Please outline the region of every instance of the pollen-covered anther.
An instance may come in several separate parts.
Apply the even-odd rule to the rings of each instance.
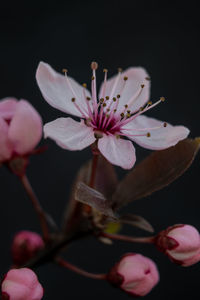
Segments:
[[[123,71],[122,68],[118,68],[118,72],[121,73]]]
[[[147,137],[151,137],[151,135],[149,131],[146,135]]]
[[[89,101],[92,99],[89,97],[85,98]]]
[[[98,63],[96,62],[92,62],[91,65],[91,69],[93,70],[97,70],[98,66]]]
[[[85,83],[84,83],[81,85],[85,88],[87,88],[87,84]]]
[[[146,80],[150,81],[152,79],[149,77],[145,77]]]
[[[71,100],[72,102],[76,102],[74,101],[77,99],[73,98]]]
[[[125,80],[123,81],[125,81],[129,80],[128,79],[127,75],[126,77],[125,75],[123,79]]]
[[[127,118],[130,118],[131,116],[130,112],[129,114],[128,112],[126,115]]]
[[[108,108],[107,111],[108,112],[111,110]]]
[[[128,108],[128,105],[126,104],[123,106],[126,108]]]
[[[132,110],[127,110],[127,114],[128,112],[130,115],[131,111]]]
[[[148,105],[152,105],[152,101],[148,101]]]
[[[62,72],[66,74],[68,71],[65,67],[64,69],[63,67]]]
[[[122,113],[119,115],[123,118],[124,117],[124,113]]]
[[[116,102],[117,98],[116,100],[116,97],[113,97],[113,101]]]
[[[107,73],[108,71],[105,67],[103,70],[104,73]]]
[[[160,97],[160,101],[163,102],[166,100],[165,97]]]
[[[106,103],[103,103],[103,107],[106,107]]]
[[[163,125],[165,127],[167,127],[167,123],[165,121]]]
[[[104,98],[102,98],[99,100],[101,104],[104,102]]]
[[[96,78],[93,76],[92,75],[91,80],[94,80]]]
[[[142,90],[145,86],[144,84],[141,84],[141,85]]]
[[[144,107],[140,107],[140,109],[138,110],[143,111],[144,109]]]
[[[117,98],[120,98],[120,94],[119,95],[118,93]]]
[[[118,110],[116,109],[112,110],[114,111],[114,113]]]
[[[109,96],[104,97],[107,99],[105,100],[109,100]]]

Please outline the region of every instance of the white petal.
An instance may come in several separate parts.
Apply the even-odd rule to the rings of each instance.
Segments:
[[[129,141],[124,139],[118,138],[115,136],[109,136],[104,134],[103,138],[99,139],[98,144],[98,148],[105,158],[113,164],[121,167],[125,169],[131,169],[136,161],[135,150],[132,143]]]
[[[36,75],[36,79],[43,96],[48,103],[55,108],[67,113],[77,116],[82,117],[82,115],[71,100],[72,98],[76,98],[76,102],[83,110],[87,111],[87,107],[86,100],[84,100],[83,91],[83,87],[79,84],[73,79],[68,76],[69,81],[76,95],[73,94],[69,87],[65,76],[60,74],[56,72],[47,64],[43,62],[40,62],[37,69]],[[86,90],[86,96],[90,97],[90,92]]]
[[[119,104],[118,108],[119,110],[124,107],[133,96],[136,95],[137,91],[141,90],[141,85],[144,84],[144,89],[143,87],[142,91],[135,101],[130,105],[129,104],[129,109],[133,111],[137,110],[142,106],[149,100],[150,90],[150,80],[145,79],[150,77],[149,76],[145,69],[144,69],[140,67],[136,67],[134,68],[132,67],[126,70],[127,71],[122,72],[121,77],[118,83],[113,96],[116,97],[120,93]],[[107,81],[106,90],[106,95],[104,96],[110,96],[114,83],[118,75],[116,75],[112,77]],[[124,78],[125,76],[129,77],[125,84],[125,87],[122,93],[121,92],[122,87],[124,83]],[[103,87],[103,84],[101,86],[100,93],[100,95]]]
[[[141,115],[143,116],[139,116],[134,120],[122,127],[130,130],[125,130],[123,132],[131,135],[138,134],[143,134],[150,133],[150,137],[144,136],[137,137],[131,136],[129,138],[134,141],[141,146],[148,149],[155,150],[161,150],[176,145],[180,141],[184,139],[188,136],[189,132],[188,128],[181,126],[173,126],[167,123],[167,128],[163,126],[164,122],[151,118]],[[162,126],[160,129],[146,129],[145,131],[135,130],[134,129],[140,129],[156,127]]]
[[[92,144],[95,140],[94,133],[91,127],[86,126],[83,122],[78,122],[70,118],[59,118],[55,120],[46,124],[45,123],[44,129],[45,137],[49,137],[55,141],[58,145],[65,149],[72,150],[81,150]]]

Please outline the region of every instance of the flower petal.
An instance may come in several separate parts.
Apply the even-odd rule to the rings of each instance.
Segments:
[[[42,136],[42,121],[40,116],[33,106],[25,100],[20,100],[17,104],[16,110],[14,115],[11,121],[9,128],[8,136],[14,147],[15,152],[19,154],[25,154],[29,152],[34,149],[34,148],[40,140]]]
[[[167,127],[164,127],[164,122],[151,118],[144,116],[137,116],[136,119],[122,127],[130,130],[123,132],[131,135],[138,134],[143,134],[150,133],[150,137],[144,136],[129,136],[130,139],[134,141],[141,146],[148,149],[155,150],[160,150],[168,148],[175,145],[180,141],[186,138],[189,133],[189,129],[183,126],[173,126],[167,123]],[[144,129],[147,128],[146,131],[134,130],[137,129]],[[159,129],[147,129],[154,127],[160,127]]]
[[[66,77],[56,72],[47,64],[43,62],[40,62],[36,74],[36,79],[43,96],[48,103],[55,108],[67,113],[77,116],[82,117],[82,115],[71,100],[72,98],[76,98],[76,102],[83,110],[87,111],[87,107],[86,100],[84,100],[83,91],[83,87],[79,84],[73,79],[68,76],[69,81],[76,95],[73,94],[68,85]],[[91,97],[90,92],[86,90],[86,96]]]
[[[59,118],[55,120],[46,124],[45,123],[44,129],[45,137],[49,137],[55,141],[59,146],[65,149],[72,150],[81,150],[92,144],[95,140],[94,133],[91,127],[86,126],[83,122],[78,122],[70,118]]]
[[[98,144],[98,148],[105,158],[113,164],[121,167],[125,169],[131,169],[133,166],[136,160],[135,151],[135,149],[133,145],[130,141],[124,139],[118,138],[115,136],[109,136],[104,134],[103,138],[99,139]]]
[[[0,117],[4,118],[4,120],[8,120],[12,118],[16,109],[17,101],[17,99],[10,97],[9,97],[2,99],[0,102]]]
[[[134,67],[136,68],[131,67],[124,71],[121,75],[120,79],[114,92],[113,95],[111,95],[111,92],[113,88],[116,79],[118,75],[116,75],[112,77],[107,81],[106,88],[106,94],[105,96],[113,96],[111,98],[115,97],[119,94],[120,95],[118,108],[119,110],[124,107],[124,105],[140,91],[141,93],[139,95],[135,100],[130,103],[129,108],[130,110],[135,111],[139,109],[141,107],[149,100],[150,88],[150,83],[149,76],[145,69],[144,69],[140,67]],[[124,84],[124,77],[128,77],[128,80],[126,81],[124,89],[122,90],[122,88]],[[100,95],[102,93],[103,85],[102,83],[100,91]],[[141,89],[141,85],[144,84],[144,86],[142,90],[142,92]],[[112,101],[111,99],[108,101]]]
[[[4,119],[0,116],[0,162],[2,162],[9,159],[11,157],[12,153],[12,146],[8,139],[8,125]]]

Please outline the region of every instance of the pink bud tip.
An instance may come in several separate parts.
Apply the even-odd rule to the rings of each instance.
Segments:
[[[2,300],[38,300],[42,299],[43,295],[43,289],[37,278],[36,274],[31,270],[27,268],[24,268],[20,269],[11,269],[6,275],[3,281],[2,286]]]
[[[159,233],[155,241],[156,245],[160,251],[164,252],[172,261],[183,266],[189,266],[194,264],[200,261],[200,236],[198,231],[194,227],[190,225],[179,224],[170,227],[163,231]]]
[[[123,256],[119,262],[112,268],[107,277],[110,282],[116,286],[120,287],[123,290],[133,296],[143,296],[149,293],[152,289],[159,281],[159,274],[156,266],[154,262],[150,259],[139,254],[130,253]]]
[[[16,266],[19,266],[25,263],[30,259],[36,255],[40,250],[44,248],[44,244],[43,240],[40,235],[34,232],[28,231],[19,231],[15,236],[13,240],[11,251],[12,251],[12,255],[13,261]]]
[[[40,140],[42,136],[42,120],[39,114],[29,102],[25,100],[18,101],[14,98],[6,98],[0,101],[0,137],[1,135],[0,144],[0,162],[5,162],[10,160],[14,157],[21,157],[30,154],[34,149]]]

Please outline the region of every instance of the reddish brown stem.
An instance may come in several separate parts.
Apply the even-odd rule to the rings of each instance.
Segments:
[[[90,179],[89,186],[93,188],[95,183],[96,170],[97,168],[98,156],[97,154],[93,154],[92,166],[91,175]]]
[[[43,235],[44,240],[47,241],[49,240],[49,231],[45,213],[42,208],[38,199],[37,198],[26,175],[23,175],[20,179],[30,199],[37,214],[39,219]]]
[[[154,243],[155,238],[154,236],[148,237],[132,237],[116,234],[111,234],[103,232],[99,235],[113,240],[118,240],[123,241],[137,243]]]
[[[70,263],[59,257],[58,256],[55,260],[59,265],[68,269],[85,277],[92,278],[92,279],[105,280],[106,278],[106,274],[96,274],[88,272]]]

